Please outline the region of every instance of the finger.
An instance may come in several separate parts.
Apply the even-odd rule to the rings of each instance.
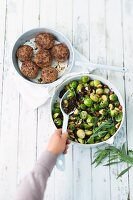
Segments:
[[[57,134],[61,136],[62,134],[62,129],[58,129],[54,132]]]
[[[63,133],[62,136],[63,141],[65,141],[66,142],[68,134],[67,133]]]
[[[66,144],[70,144],[71,143],[69,139],[67,139]]]

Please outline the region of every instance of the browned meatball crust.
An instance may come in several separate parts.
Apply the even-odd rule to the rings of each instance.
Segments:
[[[39,46],[41,47],[39,48],[47,49],[47,50],[53,47],[55,42],[54,36],[49,33],[42,33],[38,34],[35,38],[35,41],[38,47]]]
[[[26,61],[22,63],[21,70],[22,73],[25,77],[33,79],[37,77],[38,73],[38,67],[34,62],[30,61]]]
[[[41,78],[43,83],[51,83],[55,81],[55,79],[56,81],[58,77],[58,73],[57,70],[53,67],[49,67],[47,68],[43,68],[42,71]]]
[[[20,46],[17,51],[16,54],[19,60],[22,61],[22,62],[31,60],[31,59],[33,55],[33,48],[31,46],[27,45],[22,45],[24,46]]]
[[[39,51],[34,57],[34,61],[40,68],[49,67],[50,66],[52,62],[52,58],[50,52],[47,50],[43,50],[45,51]]]
[[[58,61],[61,62],[63,62],[68,59],[69,55],[69,50],[67,46],[65,44],[61,43],[59,44],[54,45],[54,46],[51,51],[52,56]]]

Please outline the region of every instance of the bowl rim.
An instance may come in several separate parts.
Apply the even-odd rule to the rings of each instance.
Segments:
[[[73,47],[71,42],[70,41],[62,32],[58,31],[55,29],[48,27],[40,27],[38,28],[34,28],[27,31],[20,35],[15,42],[12,49],[12,61],[13,65],[18,75],[22,78],[29,83],[33,84],[34,85],[47,86],[45,87],[57,85],[58,83],[62,78],[64,76],[70,72],[74,64],[75,60],[75,56]],[[39,31],[41,32],[45,32],[45,31],[49,33],[50,33],[50,31],[54,33],[52,34],[56,33],[56,35],[58,35],[62,37],[63,37],[66,42],[63,42],[67,45],[68,43],[70,50],[71,48],[71,57],[72,55],[71,63],[68,68],[64,71],[63,75],[60,77],[55,81],[51,83],[40,83],[34,82],[31,80],[27,78],[20,73],[18,71],[16,68],[18,68],[18,66],[16,66],[14,62],[14,58],[16,53],[15,49],[18,42],[22,40],[24,36],[30,33],[32,34],[35,33],[39,33]]]
[[[113,144],[115,136],[118,134],[123,125],[125,117],[125,105],[122,97],[120,92],[119,91],[115,86],[115,85],[110,82],[109,80],[104,78],[97,75],[94,75],[87,72],[81,72],[83,73],[78,73],[71,76],[64,81],[62,81],[60,85],[57,86],[55,90],[53,95],[52,96],[50,104],[50,115],[53,123],[55,127],[56,127],[53,120],[52,113],[52,105],[54,96],[56,92],[57,91],[61,89],[59,88],[63,85],[61,84],[68,82],[69,80],[71,81],[75,79],[73,78],[79,78],[86,75],[90,77],[91,79],[92,77],[92,80],[96,79],[107,83],[106,85],[110,88],[109,84],[110,86],[111,84],[112,89],[116,91],[115,94],[117,91],[117,94],[115,95],[119,96],[118,99],[120,99],[121,97],[123,115],[121,123],[118,129],[117,130],[108,140],[97,143],[91,144],[83,144],[76,142],[75,142],[71,140],[70,141],[72,144],[77,145],[81,147],[89,148],[92,147],[96,147],[107,144],[109,145]]]

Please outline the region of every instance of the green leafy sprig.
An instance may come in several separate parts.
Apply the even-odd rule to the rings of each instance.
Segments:
[[[101,164],[105,162],[105,159],[109,158],[105,165],[103,166],[109,166],[115,164],[121,163],[123,162],[129,165],[128,166],[126,169],[125,169],[119,174],[118,174],[117,178],[121,177],[124,174],[129,171],[129,170],[133,165],[133,151],[131,150],[127,150],[126,145],[125,143],[124,143],[121,148],[117,148],[113,146],[109,146],[104,148],[105,149],[99,149],[95,154],[95,158],[93,162],[92,163],[92,164],[96,164],[96,167]]]

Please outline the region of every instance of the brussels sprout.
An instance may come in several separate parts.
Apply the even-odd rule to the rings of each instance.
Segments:
[[[108,96],[106,95],[102,95],[101,98],[103,101],[107,101],[108,100]]]
[[[111,94],[109,97],[110,100],[113,101],[117,101],[118,100],[118,96],[117,98],[116,94]]]
[[[86,109],[86,105],[85,104],[81,104],[80,107],[83,111],[84,110]]]
[[[93,101],[88,97],[84,99],[84,103],[87,107],[91,107],[93,105]]]
[[[93,132],[89,130],[85,130],[85,134],[88,136],[92,135]]]
[[[95,108],[91,107],[93,108],[90,109],[93,114],[95,112]]]
[[[98,88],[97,90],[96,88],[96,94],[100,94],[98,95],[103,94],[103,89],[102,88]]]
[[[94,107],[95,111],[98,111],[100,108],[99,104],[94,104]]]
[[[122,112],[120,113],[119,114],[115,116],[115,120],[118,122],[121,122],[122,120],[123,115]]]
[[[91,128],[94,124],[95,123],[88,123],[88,126]]]
[[[98,80],[94,80],[94,86],[96,87],[100,84],[102,83]]]
[[[79,110],[77,109],[75,109],[74,114],[74,115],[78,115],[79,114]]]
[[[77,136],[81,139],[83,139],[85,137],[85,133],[84,130],[80,129],[77,131]]]
[[[112,117],[116,117],[114,116],[118,115],[118,110],[117,112],[114,108],[114,110],[110,110],[110,114]]]
[[[55,125],[59,128],[62,127],[63,121],[59,118],[58,118],[54,119],[54,121]]]
[[[86,143],[89,144],[94,144],[94,137],[90,137],[87,141]]]
[[[53,113],[61,113],[61,112],[60,108],[54,108],[53,111]]]
[[[94,81],[90,81],[90,83],[89,83],[92,88],[94,85]]]
[[[70,87],[74,89],[77,88],[78,82],[75,80],[70,83]]]
[[[100,108],[104,108],[108,106],[108,101],[104,101],[100,102]]]
[[[83,129],[89,129],[91,127],[87,124],[81,124],[83,125]]]
[[[110,138],[110,134],[108,133],[107,133],[104,138],[104,141],[108,140]]]
[[[119,101],[118,101],[114,102],[114,104],[115,106],[119,107],[120,105]]]
[[[68,99],[74,97],[75,95],[75,94],[74,90],[69,90],[67,97]]]
[[[110,91],[109,88],[104,88],[104,94],[109,94]]]
[[[60,114],[61,113],[54,113],[53,117],[54,119],[58,117]]]
[[[88,114],[86,111],[82,111],[80,114],[81,119],[86,119]]]
[[[54,103],[54,108],[60,108],[60,104],[61,103],[58,102]]]
[[[89,77],[87,76],[83,76],[81,79],[83,83],[87,83],[89,81]]]
[[[83,84],[79,83],[81,84],[78,84],[77,89],[77,93],[81,93],[83,88]]]
[[[70,124],[69,127],[70,130],[74,131],[75,129],[75,125],[74,124]]]
[[[113,104],[109,104],[110,111],[111,110],[113,109]]]
[[[83,139],[79,138],[78,139],[79,143],[84,144],[84,143]]]
[[[96,94],[91,93],[90,96],[91,100],[95,102],[98,102],[99,100],[99,96]]]
[[[88,115],[87,120],[86,119],[87,123],[92,123],[93,121],[93,117],[90,115]]]

